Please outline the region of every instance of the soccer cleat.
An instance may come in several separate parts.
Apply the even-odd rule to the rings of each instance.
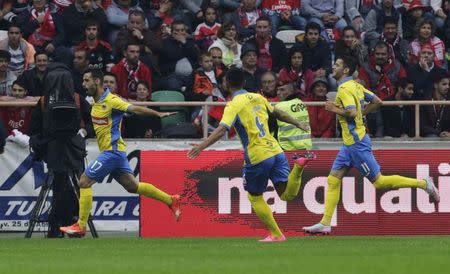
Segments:
[[[423,180],[427,181],[426,182],[426,187],[425,191],[431,196],[436,203],[439,203],[440,199],[439,193],[438,190],[434,184],[432,179],[433,178],[429,177]]]
[[[281,242],[286,241],[286,237],[283,235],[277,237],[272,235],[270,235],[265,238],[257,241],[262,242]]]
[[[181,206],[180,199],[181,199],[180,195],[171,195],[172,200],[172,204],[169,207],[173,213],[175,217],[175,220],[178,221],[181,219]]]
[[[326,235],[331,233],[331,226],[327,226],[320,223],[307,227],[303,227],[303,229],[306,233],[315,234],[326,234]]]
[[[309,162],[315,160],[317,156],[316,155],[314,152],[311,152],[309,151],[303,154],[294,154],[293,157],[295,163],[301,166],[305,167],[308,163]]]
[[[86,233],[86,229],[85,228],[83,229],[80,227],[78,223],[73,224],[73,225],[65,227],[60,227],[60,231],[67,234],[70,237],[84,237]]]

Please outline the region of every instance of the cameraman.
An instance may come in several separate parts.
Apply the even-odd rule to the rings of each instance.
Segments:
[[[66,75],[57,74],[46,76],[46,83],[57,83],[54,85],[48,84],[50,90],[44,90],[43,94],[33,112],[29,131],[30,139],[30,145],[33,149],[36,159],[43,159],[46,163],[50,174],[54,175],[52,186],[53,195],[51,208],[49,214],[48,220],[49,224],[48,237],[52,238],[65,236],[59,231],[59,226],[69,225],[73,223],[78,213],[78,200],[74,192],[68,176],[79,176],[82,172],[84,168],[84,158],[86,154],[86,145],[85,138],[90,137],[94,135],[90,114],[91,107],[89,103],[78,94],[73,92],[73,87],[72,80]],[[52,105],[62,102],[66,103],[71,101],[77,107],[77,113],[71,113],[70,117],[59,117],[62,115],[56,114],[52,116],[49,114],[52,110]],[[64,134],[60,134],[55,128],[59,127],[58,123],[62,124],[64,128]],[[61,64],[53,64],[61,68]],[[73,182],[78,182],[72,177]],[[76,189],[79,186],[75,184]],[[69,82],[70,85],[65,85]]]

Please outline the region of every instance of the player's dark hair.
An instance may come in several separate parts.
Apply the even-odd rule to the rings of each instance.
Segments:
[[[262,15],[264,16],[260,16],[256,21],[256,23],[261,21],[265,21],[268,22],[269,25],[271,25],[271,22],[268,16]]]
[[[239,89],[243,87],[244,85],[244,75],[241,69],[235,68],[231,68],[227,73],[226,77],[227,83],[230,89]]]
[[[357,61],[354,57],[346,55],[342,55],[344,56],[341,56],[337,59],[341,59],[343,62],[345,67],[349,69],[348,76],[353,75],[357,67]]]
[[[101,84],[102,82],[103,84],[103,75],[104,77],[102,70],[98,69],[89,69],[85,71],[85,75],[86,73],[90,73],[94,81],[97,79],[99,79]]]

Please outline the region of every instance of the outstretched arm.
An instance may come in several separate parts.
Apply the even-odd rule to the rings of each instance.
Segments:
[[[295,119],[287,113],[275,107],[273,113],[274,116],[279,120],[284,122],[289,123],[303,130],[308,131],[310,130],[310,125],[309,127],[308,123],[302,122]]]
[[[195,158],[200,155],[201,152],[208,147],[213,144],[217,141],[222,138],[227,131],[226,127],[220,124],[212,133],[209,137],[199,144],[192,144],[193,148],[189,151],[187,156],[191,159]]]
[[[178,112],[160,112],[153,110],[149,108],[139,106],[131,105],[130,105],[128,109],[128,112],[133,113],[137,115],[144,116],[156,116],[160,118],[171,115],[176,113]]]

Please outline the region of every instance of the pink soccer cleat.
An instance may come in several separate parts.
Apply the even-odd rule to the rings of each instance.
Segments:
[[[293,158],[295,163],[303,167],[306,167],[309,162],[315,160],[317,157],[315,153],[309,151],[303,154],[294,154]]]
[[[86,233],[86,228],[82,229],[79,225],[78,223],[73,224],[73,225],[65,227],[60,227],[60,231],[67,234],[70,237],[84,237]]]
[[[283,235],[282,235],[278,237],[271,235],[270,235],[265,238],[258,241],[261,242],[281,242],[286,241],[286,237]]]
[[[173,195],[171,196],[172,200],[172,204],[169,207],[173,213],[175,217],[175,220],[178,221],[181,219],[181,206],[180,199],[181,199],[180,195]]]

